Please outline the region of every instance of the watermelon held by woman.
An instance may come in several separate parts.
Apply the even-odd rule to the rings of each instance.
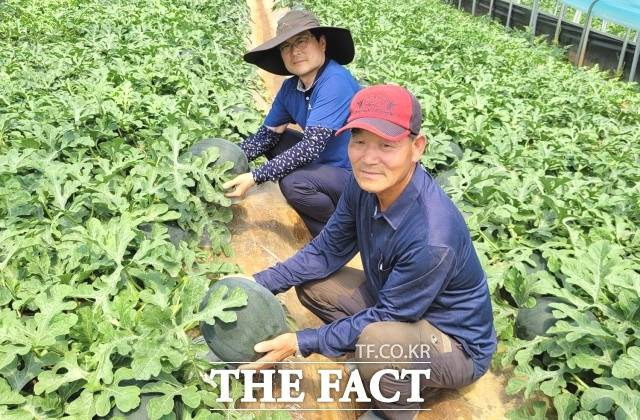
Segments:
[[[233,166],[229,172],[233,175],[238,175],[244,173],[249,172],[249,167],[247,158],[245,154],[239,146],[227,140],[216,138],[207,138],[194,143],[190,148],[188,152],[195,156],[199,156],[212,147],[217,147],[219,151],[219,156],[215,164],[220,164],[229,161],[233,162]]]
[[[262,355],[254,351],[255,344],[275,337],[288,331],[285,313],[280,303],[270,291],[257,283],[247,278],[230,276],[219,280],[212,285],[201,304],[201,308],[205,307],[211,294],[219,288],[223,286],[227,288],[227,295],[235,288],[240,288],[247,294],[247,305],[235,310],[237,320],[227,323],[215,318],[213,325],[202,322],[200,326],[201,333],[212,352],[223,361],[231,365],[237,365],[259,359]]]

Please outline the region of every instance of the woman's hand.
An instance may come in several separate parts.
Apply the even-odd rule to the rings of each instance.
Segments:
[[[252,173],[248,172],[239,175],[230,181],[226,182],[222,185],[223,189],[227,189],[234,188],[232,192],[225,193],[225,197],[232,198],[238,197],[243,198],[245,194],[249,189],[255,185],[255,181],[253,177]]]

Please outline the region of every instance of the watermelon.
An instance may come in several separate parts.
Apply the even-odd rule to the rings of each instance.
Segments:
[[[209,349],[209,351],[205,353],[201,353],[197,354],[197,357],[203,360],[205,360],[211,363],[218,363],[222,361]],[[203,344],[206,342],[203,336],[201,335],[200,335],[191,340],[195,344]]]
[[[459,160],[463,158],[464,153],[460,146],[455,142],[454,141],[450,141],[448,145],[450,154],[454,156],[455,160]]]
[[[116,407],[113,407],[111,411],[107,415],[105,418],[114,420],[123,418],[129,420],[147,420],[150,418],[147,412],[147,406],[150,400],[156,397],[161,396],[161,394],[141,394],[140,397],[140,402],[139,406],[127,412],[123,412]]]
[[[165,222],[164,225],[167,228],[169,237],[169,241],[177,248],[181,241],[187,241],[189,238],[189,234],[178,225],[174,222]],[[139,229],[144,233],[147,238],[151,238],[152,232],[152,225],[149,223],[143,223],[139,225]],[[208,236],[205,239],[204,234],[199,246],[210,246],[210,241],[207,242]]]
[[[516,336],[521,339],[527,340],[531,340],[538,336],[544,335],[549,328],[555,324],[557,320],[552,314],[553,308],[549,305],[552,303],[564,303],[563,300],[553,297],[536,297],[536,305],[532,308],[520,308],[516,318]]]
[[[541,255],[536,252],[531,254],[530,259],[534,265],[532,266],[528,262],[524,267],[527,274],[534,274],[541,271],[547,271],[547,266],[546,262]]]
[[[247,157],[239,146],[227,140],[216,138],[207,138],[194,143],[190,148],[188,152],[195,156],[199,156],[212,147],[218,147],[220,155],[215,164],[220,164],[229,161],[233,162],[234,166],[230,171],[231,174],[236,175],[249,172],[249,167]]]
[[[270,291],[254,281],[245,278],[230,276],[217,281],[210,288],[202,303],[201,307],[205,306],[211,293],[223,286],[227,287],[227,293],[238,287],[245,291],[247,295],[247,305],[235,311],[238,320],[227,323],[215,318],[213,326],[202,321],[200,327],[201,333],[212,352],[223,361],[231,365],[237,365],[243,362],[250,362],[259,359],[262,355],[253,350],[255,344],[275,337],[288,331],[285,314],[281,304]]]
[[[524,340],[531,340],[538,336],[546,335],[547,330],[553,326],[558,321],[551,312],[555,309],[550,306],[553,303],[562,303],[571,306],[575,308],[575,306],[559,298],[551,296],[535,296],[536,302],[534,308],[519,308],[515,323],[517,337]],[[586,311],[582,314],[590,321],[597,321],[596,316],[590,311]],[[568,319],[569,324],[577,325],[575,321]]]
[[[151,417],[148,414],[147,409],[148,403],[155,398],[164,395],[160,393],[148,393],[144,394],[140,394],[140,402],[137,407],[127,412],[123,412],[115,405],[108,414],[103,418],[117,420],[121,419],[132,420],[147,420]],[[154,381],[132,380],[125,380],[120,383],[121,386],[136,386],[142,389],[146,384]],[[167,419],[176,418],[175,413],[173,412],[167,416]],[[180,399],[178,398],[174,398],[174,403]]]

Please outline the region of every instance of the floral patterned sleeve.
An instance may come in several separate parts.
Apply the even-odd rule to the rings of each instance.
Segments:
[[[270,160],[265,164],[252,172],[255,182],[259,184],[269,180],[276,181],[287,175],[296,169],[312,162],[317,159],[326,146],[327,142],[333,134],[334,130],[323,127],[306,127],[302,139],[289,149]]]
[[[271,130],[264,125],[262,125],[257,131],[242,142],[239,146],[243,151],[249,161],[252,161],[267,151],[274,147],[281,135]]]

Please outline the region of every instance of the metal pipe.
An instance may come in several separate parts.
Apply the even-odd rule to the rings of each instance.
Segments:
[[[564,2],[561,7],[560,12],[558,16],[558,20],[556,26],[554,37],[554,43],[557,44],[559,43],[559,37],[561,32],[562,22],[566,13],[567,7],[567,6]]]
[[[573,23],[579,23],[581,16],[582,16],[582,12],[579,10],[577,10],[574,15],[573,19]]]
[[[637,33],[635,43],[635,50],[629,77],[629,82],[633,82],[635,78],[635,75],[638,64],[638,61],[640,57],[640,30],[638,30]]]
[[[458,3],[458,9],[462,9],[462,0],[459,0]]]
[[[532,32],[532,41],[535,37],[535,35],[537,24],[537,20],[539,12],[539,6],[540,0],[534,0],[532,8],[530,21],[529,26],[531,28]]]
[[[586,22],[583,30],[578,50],[579,53],[577,66],[580,67],[583,65],[586,52],[587,46],[593,18],[592,12],[595,5],[599,0],[593,0],[588,10],[587,15]]]
[[[510,28],[510,22],[512,17],[513,7],[513,0],[510,0],[509,2],[509,6],[508,10],[507,19],[505,24],[506,28]]]
[[[583,65],[589,38],[592,22],[592,17],[590,13],[587,16],[587,20],[584,27],[580,41],[578,53],[579,53],[577,66],[580,67]]]
[[[477,0],[473,0],[472,5],[472,16],[475,16],[476,14],[476,6]]]
[[[616,72],[620,74],[622,73],[624,64],[624,61],[626,57],[626,53],[631,33],[631,28],[629,28],[626,32],[624,38],[620,56],[617,67]]]
[[[494,4],[494,0],[492,0],[490,1],[489,10],[489,17],[491,18],[493,14]]]

